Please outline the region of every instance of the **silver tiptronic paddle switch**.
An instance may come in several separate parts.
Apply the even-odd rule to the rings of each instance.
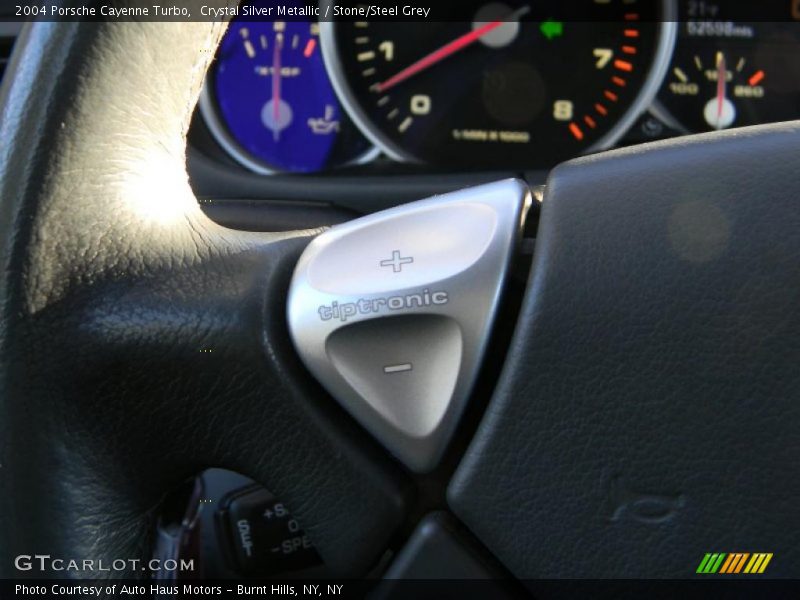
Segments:
[[[316,238],[306,249],[296,267],[288,299],[288,319],[291,336],[302,359],[319,381],[357,420],[411,469],[425,473],[436,465],[461,416],[484,354],[514,245],[519,236],[523,214],[530,202],[530,191],[520,180],[505,180],[404,205],[336,226]]]

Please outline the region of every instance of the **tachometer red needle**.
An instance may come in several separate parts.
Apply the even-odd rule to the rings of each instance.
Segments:
[[[383,93],[398,84],[423,71],[446,58],[462,50],[478,40],[483,36],[507,22],[502,20],[489,22],[455,39],[420,59],[383,82],[378,84],[376,88],[379,93]],[[517,17],[521,15],[519,10],[510,17]]]
[[[275,141],[278,141],[280,137],[280,129],[278,124],[280,113],[281,91],[281,57],[282,35],[277,34],[273,51],[272,78],[272,87],[273,119],[274,123],[273,136]]]
[[[726,96],[726,79],[727,75],[725,59],[723,53],[718,53],[717,58],[717,128],[721,122]]]

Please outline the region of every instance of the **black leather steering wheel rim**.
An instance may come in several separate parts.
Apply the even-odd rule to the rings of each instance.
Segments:
[[[379,558],[402,517],[403,475],[350,419],[324,396],[299,365],[285,330],[285,296],[295,259],[314,233],[252,234],[224,229],[204,217],[189,186],[185,169],[186,131],[205,73],[225,25],[221,23],[42,23],[34,24],[20,40],[12,82],[3,103],[0,178],[2,205],[2,398],[0,402],[2,455],[3,507],[2,576],[30,576],[13,570],[13,556],[37,553],[80,559],[149,558],[159,502],[184,479],[212,466],[230,468],[258,480],[290,503],[332,571],[342,575],[361,574]],[[114,576],[143,576],[134,572],[115,572]]]

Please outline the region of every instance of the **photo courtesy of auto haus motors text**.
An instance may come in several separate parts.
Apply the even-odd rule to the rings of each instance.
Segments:
[[[317,584],[219,585],[189,584],[174,585],[130,583],[87,584],[73,583],[55,583],[44,585],[15,584],[14,592],[18,597],[79,598],[161,598],[254,597],[260,596],[313,598],[326,597],[343,597],[346,584]]]

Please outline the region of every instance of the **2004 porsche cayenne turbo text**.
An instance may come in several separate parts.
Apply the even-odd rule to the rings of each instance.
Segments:
[[[148,17],[168,18],[177,17],[190,17],[189,8],[176,6],[154,5],[138,7],[118,7],[102,4],[99,8],[92,6],[80,6],[68,7],[53,5],[48,7],[42,6],[39,11],[32,7],[17,7],[17,16],[46,16],[52,18],[84,18],[101,16],[115,18]]]

